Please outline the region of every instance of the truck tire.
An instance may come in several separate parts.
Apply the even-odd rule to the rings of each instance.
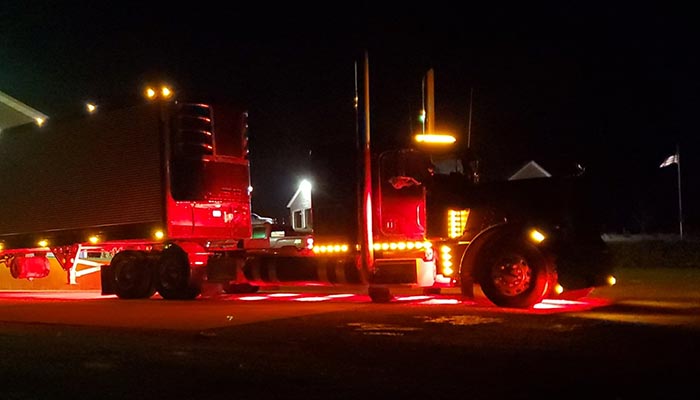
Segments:
[[[187,253],[179,247],[175,246],[170,246],[162,252],[160,259],[158,260],[156,284],[157,290],[163,299],[170,300],[191,300],[197,297],[201,292],[201,288],[192,284],[190,277],[191,272]]]
[[[553,284],[552,280],[556,275],[553,267],[538,249],[527,243],[518,243],[494,246],[490,246],[479,260],[477,274],[477,280],[483,293],[491,302],[500,307],[521,308],[530,308],[545,298]]]
[[[155,292],[152,267],[145,253],[140,251],[125,250],[120,252],[115,255],[110,264],[114,272],[114,286],[116,295],[122,299],[139,299],[150,298]]]

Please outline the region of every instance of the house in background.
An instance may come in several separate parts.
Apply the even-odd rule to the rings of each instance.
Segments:
[[[0,91],[0,131],[17,126],[29,123],[38,123],[40,126],[48,117],[48,116],[30,107],[16,99]]]
[[[307,181],[302,181],[297,190],[288,203],[287,208],[289,209],[291,220],[291,224],[294,231],[305,233],[309,233],[313,231],[311,203],[311,184]]]
[[[536,178],[551,177],[551,174],[532,159],[507,179],[509,180],[528,179]]]

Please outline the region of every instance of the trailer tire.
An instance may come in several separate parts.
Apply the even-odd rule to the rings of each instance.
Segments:
[[[549,291],[555,276],[554,268],[537,248],[527,243],[503,244],[502,242],[496,246],[490,246],[479,260],[477,268],[477,280],[483,293],[491,302],[500,307],[521,308],[530,308],[545,298]]]
[[[150,298],[155,292],[152,266],[144,252],[129,250],[119,252],[115,255],[110,264],[114,272],[114,286],[116,295],[121,299],[139,299]]]
[[[158,292],[163,299],[170,300],[191,300],[197,297],[201,292],[201,288],[196,286],[192,283],[190,278],[191,272],[187,253],[179,247],[175,246],[171,246],[163,251],[157,265],[156,284]]]

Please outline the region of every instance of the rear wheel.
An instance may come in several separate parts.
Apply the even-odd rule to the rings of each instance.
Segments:
[[[478,267],[478,281],[482,291],[491,302],[500,307],[525,308],[530,308],[545,298],[555,276],[553,267],[545,258],[538,249],[526,243],[501,246],[494,246],[482,257]]]
[[[114,282],[115,292],[119,298],[126,299],[136,299],[149,298],[155,293],[153,279],[153,271],[152,266],[146,254],[140,251],[126,250],[120,252],[115,255],[111,262],[111,266],[114,271]]]
[[[157,291],[165,300],[190,300],[195,298],[201,293],[201,288],[195,285],[190,279],[191,271],[187,253],[179,247],[175,246],[171,246],[164,250],[158,262],[157,273]]]

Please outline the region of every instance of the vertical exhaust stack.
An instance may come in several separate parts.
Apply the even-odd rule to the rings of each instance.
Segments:
[[[427,71],[426,76],[426,91],[427,107],[426,122],[427,132],[425,133],[431,134],[435,134],[435,115],[434,92],[434,71],[432,68]]]
[[[372,272],[374,263],[373,240],[373,215],[371,157],[370,137],[369,88],[369,67],[367,50],[362,54],[362,67],[358,68],[358,62],[355,63],[355,94],[354,103],[356,123],[356,217],[357,224],[356,239],[359,246],[360,253],[356,260],[356,266],[360,274],[360,278],[363,283],[367,283]],[[361,75],[361,90],[358,76]]]
[[[370,271],[373,267],[374,262],[373,245],[373,234],[372,230],[373,224],[372,185],[371,160],[370,135],[369,79],[369,70],[368,55],[366,51],[364,54],[364,71],[363,75],[364,89],[364,128],[363,165],[364,163],[363,177],[364,181],[362,206],[364,221],[362,225],[363,239],[361,246],[363,265],[362,271]]]

